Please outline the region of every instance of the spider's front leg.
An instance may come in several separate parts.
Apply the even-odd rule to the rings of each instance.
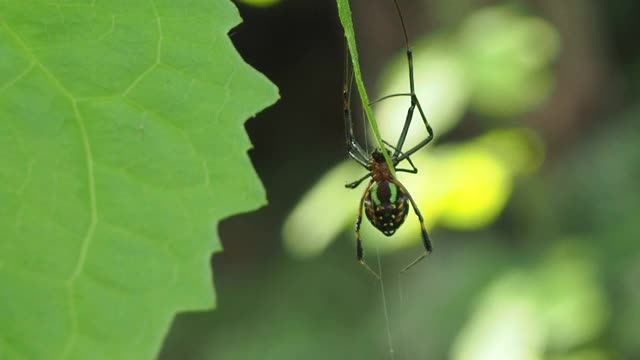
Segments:
[[[407,43],[407,51],[406,51],[409,69],[410,90],[411,104],[408,110],[403,129],[397,145],[394,154],[398,162],[407,158],[420,149],[428,144],[434,138],[433,130],[430,125],[415,92],[413,62],[413,57],[411,47],[410,49]],[[417,107],[423,122],[428,133],[428,137],[410,149],[402,152],[402,150],[409,128],[415,108]]]
[[[380,281],[381,278],[377,273],[368,266],[364,260],[364,255],[361,237],[360,236],[360,227],[362,220],[364,202],[369,193],[374,182],[375,181],[371,180],[366,188],[360,201],[358,217],[357,217],[355,225],[356,243],[356,251],[358,262],[363,266],[375,277]]]
[[[351,183],[345,184],[345,187],[350,189],[354,189],[360,185],[360,183],[361,183],[370,176],[371,176],[371,173],[368,173],[368,174],[357,180]]]

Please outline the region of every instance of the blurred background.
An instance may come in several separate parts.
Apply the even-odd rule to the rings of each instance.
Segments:
[[[385,237],[363,221],[365,257],[373,268],[383,273],[383,283],[374,279],[356,263],[353,224],[364,185],[354,191],[343,187],[366,172],[347,159],[342,116],[343,36],[334,1],[300,0],[246,0],[236,2],[244,21],[230,36],[245,59],[279,86],[282,100],[247,123],[246,128],[255,146],[250,154],[267,191],[269,205],[255,212],[224,220],[218,228],[225,250],[211,258],[218,304],[214,312],[182,314],[177,318],[161,352],[160,359],[540,359],[563,360],[640,359],[640,191],[640,48],[637,44],[640,1],[551,0],[505,1],[473,0],[399,0],[414,53],[417,92],[437,139],[412,157],[420,172],[398,175],[419,204],[434,243],[435,253],[400,277],[398,272],[421,252],[419,227],[412,211],[394,237]],[[371,99],[408,89],[408,76],[401,28],[391,0],[351,0],[364,80]],[[406,98],[391,98],[373,106],[384,138],[395,143],[409,104]],[[416,143],[427,135],[417,117],[407,143]],[[357,125],[365,130],[359,107],[353,106]],[[360,130],[361,142],[372,147],[371,136]]]

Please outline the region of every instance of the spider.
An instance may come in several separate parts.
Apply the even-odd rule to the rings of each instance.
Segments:
[[[419,262],[432,252],[432,245],[424,223],[423,217],[415,202],[407,189],[394,175],[384,158],[381,149],[377,149],[369,153],[355,140],[350,101],[353,73],[350,74],[350,66],[348,49],[345,50],[345,75],[343,93],[343,104],[346,139],[349,156],[368,171],[366,175],[356,181],[346,184],[346,188],[355,189],[366,179],[370,179],[360,200],[358,216],[355,223],[356,253],[358,262],[378,279],[381,277],[365,263],[360,228],[363,210],[371,223],[386,236],[391,236],[403,223],[409,211],[408,201],[411,205],[420,223],[422,239],[425,252],[404,268],[401,272],[404,272]],[[415,92],[412,51],[410,47],[404,21],[397,0],[393,0],[402,27],[406,48],[406,54],[408,63],[410,92],[387,95],[371,103],[371,105],[386,99],[394,97],[410,97],[410,104],[404,121],[404,125],[395,146],[383,141],[389,153],[393,167],[396,172],[405,172],[415,174],[419,171],[411,161],[410,156],[428,144],[434,137],[432,128],[428,122]],[[405,141],[416,107],[429,135],[418,144],[407,150],[403,151]],[[405,159],[411,169],[397,167]]]

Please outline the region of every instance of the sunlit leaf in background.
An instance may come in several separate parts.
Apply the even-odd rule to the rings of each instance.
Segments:
[[[531,278],[520,270],[505,274],[488,289],[486,294],[481,298],[480,303],[470,322],[459,334],[453,348],[452,359],[457,360],[510,360],[514,359],[525,360],[535,360],[542,359],[541,350],[544,345],[544,330],[537,315],[537,306],[534,291],[531,287]]]
[[[514,174],[510,173],[508,168],[489,152],[475,144],[470,144],[449,155],[447,166],[436,171],[449,172],[449,176],[452,181],[450,185],[456,189],[446,193],[445,201],[446,205],[442,210],[441,218],[443,223],[447,226],[460,229],[475,229],[493,221],[504,206],[512,190],[512,178]]]
[[[506,129],[492,130],[467,145],[460,145],[461,150],[454,154],[449,163],[458,165],[449,168],[451,173],[461,172],[451,178],[459,180],[455,187],[459,190],[450,193],[447,199],[447,206],[443,209],[442,218],[443,225],[458,229],[476,229],[494,221],[504,207],[511,193],[514,176],[534,172],[541,166],[544,157],[543,146],[539,137],[531,130],[520,128],[516,129]]]
[[[538,301],[541,307],[540,311],[548,329],[547,347],[554,349],[570,349],[586,343],[598,336],[604,327],[609,317],[609,307],[604,290],[601,285],[600,278],[594,257],[588,255],[582,239],[572,239],[561,242],[553,248],[548,256],[540,265],[535,274],[540,279],[537,284],[538,294]]]
[[[451,37],[425,40],[413,46],[414,62],[415,91],[426,114],[427,119],[436,133],[436,139],[453,128],[462,120],[462,116],[466,110],[472,89],[466,78],[464,63],[457,55],[455,51],[451,46]],[[386,139],[398,139],[402,129],[410,103],[410,98],[405,96],[386,99],[374,106],[374,110],[382,132]],[[406,93],[410,91],[407,59],[404,53],[397,57],[387,69],[381,82],[379,96],[400,93]],[[416,111],[407,138],[405,149],[409,148],[425,138],[427,134],[425,127]]]
[[[464,62],[467,75],[473,89],[472,101],[474,109],[484,114],[496,116],[513,116],[524,112],[539,104],[549,96],[553,85],[553,74],[550,67],[559,50],[559,37],[553,26],[540,18],[522,14],[511,7],[500,6],[485,8],[474,14],[466,20],[459,32],[459,46],[461,58]]]
[[[537,264],[535,268],[519,268],[503,274],[492,283],[479,298],[475,311],[453,345],[452,351],[453,359],[542,359],[548,349],[566,351],[588,343],[599,335],[604,328],[608,317],[608,306],[604,292],[598,280],[598,275],[594,260],[581,250],[582,245],[576,242],[569,242],[556,246],[548,256]]]
[[[298,204],[286,221],[283,230],[283,236],[286,248],[295,256],[303,257],[319,255],[347,226],[353,219],[360,197],[358,192],[345,188],[343,184],[362,176],[363,168],[353,161],[348,161],[340,164],[324,175],[312,188]]]
[[[530,174],[536,171],[543,163],[545,155],[545,150],[543,142],[539,135],[532,130],[525,128],[510,129],[509,128],[491,130],[476,140],[478,145],[480,145],[499,159],[513,174]]]

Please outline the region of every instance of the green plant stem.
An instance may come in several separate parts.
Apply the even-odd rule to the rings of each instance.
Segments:
[[[366,118],[372,130],[381,151],[391,171],[395,175],[394,168],[389,155],[384,145],[376,122],[371,109],[369,100],[362,78],[355,38],[355,34],[353,26],[351,8],[350,10],[349,0],[337,0],[337,4],[340,21],[343,27],[353,67],[354,76],[366,116]]]

